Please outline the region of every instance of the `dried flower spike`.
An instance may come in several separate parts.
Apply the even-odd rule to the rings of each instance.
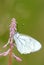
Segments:
[[[12,52],[14,46],[15,46],[13,42],[13,37],[16,31],[16,22],[15,18],[12,18],[10,26],[10,34],[9,39],[7,43],[7,44],[4,45],[3,48],[6,48],[9,43],[10,47],[6,52],[0,53],[0,56],[7,56],[9,54],[9,64],[7,65],[11,65],[11,62],[10,61],[12,61],[12,57],[14,57],[17,61],[21,61],[21,59]]]
[[[7,65],[11,65],[12,63],[12,57],[13,57],[18,61],[22,61],[22,59],[15,55],[12,50],[13,50],[13,47],[16,46],[18,51],[22,54],[30,54],[31,52],[35,52],[41,49],[42,45],[41,46],[40,42],[29,36],[18,33],[16,27],[16,22],[15,18],[12,18],[10,26],[10,30],[9,28],[10,32],[10,34],[9,39],[7,43],[7,44],[4,45],[3,48],[6,48],[9,43],[10,47],[6,52],[0,53],[0,56],[7,56],[9,53],[9,64]],[[14,45],[13,40],[14,38],[16,45]]]

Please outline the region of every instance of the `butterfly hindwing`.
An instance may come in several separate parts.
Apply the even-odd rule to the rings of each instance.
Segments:
[[[40,42],[39,42],[33,38],[29,36],[17,33],[14,35],[14,39],[16,43],[16,46],[18,50],[21,54],[26,54],[37,51],[41,48],[41,46]]]

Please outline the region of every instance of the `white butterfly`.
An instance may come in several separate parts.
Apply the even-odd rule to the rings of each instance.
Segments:
[[[36,51],[40,50],[41,46],[40,42],[39,42],[33,38],[29,36],[21,34],[20,35],[17,31],[17,33],[15,33],[14,38],[16,45],[16,46],[18,50],[21,54],[27,54],[32,52],[36,52]]]

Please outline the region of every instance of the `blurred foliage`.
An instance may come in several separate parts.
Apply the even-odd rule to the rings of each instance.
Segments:
[[[7,41],[9,37],[9,25],[11,21],[12,18],[15,17],[18,24],[17,28],[18,30],[18,32],[29,35],[35,38],[40,41],[42,45],[42,49],[39,51],[35,53],[25,55],[21,55],[17,50],[15,47],[14,52],[14,53],[21,57],[23,61],[21,63],[17,62],[14,58],[13,60],[13,64],[11,65],[44,65],[44,0],[0,0],[0,50],[1,52],[1,48],[6,42],[7,44]],[[6,57],[0,57],[0,65],[7,65],[8,63],[8,56]]]

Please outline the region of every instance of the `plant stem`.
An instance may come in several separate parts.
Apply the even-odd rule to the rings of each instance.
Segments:
[[[9,64],[7,65],[11,65],[12,63],[12,48],[9,53]]]
[[[11,44],[12,39],[10,39],[10,47],[9,58],[9,64],[7,65],[12,65],[12,42]]]

